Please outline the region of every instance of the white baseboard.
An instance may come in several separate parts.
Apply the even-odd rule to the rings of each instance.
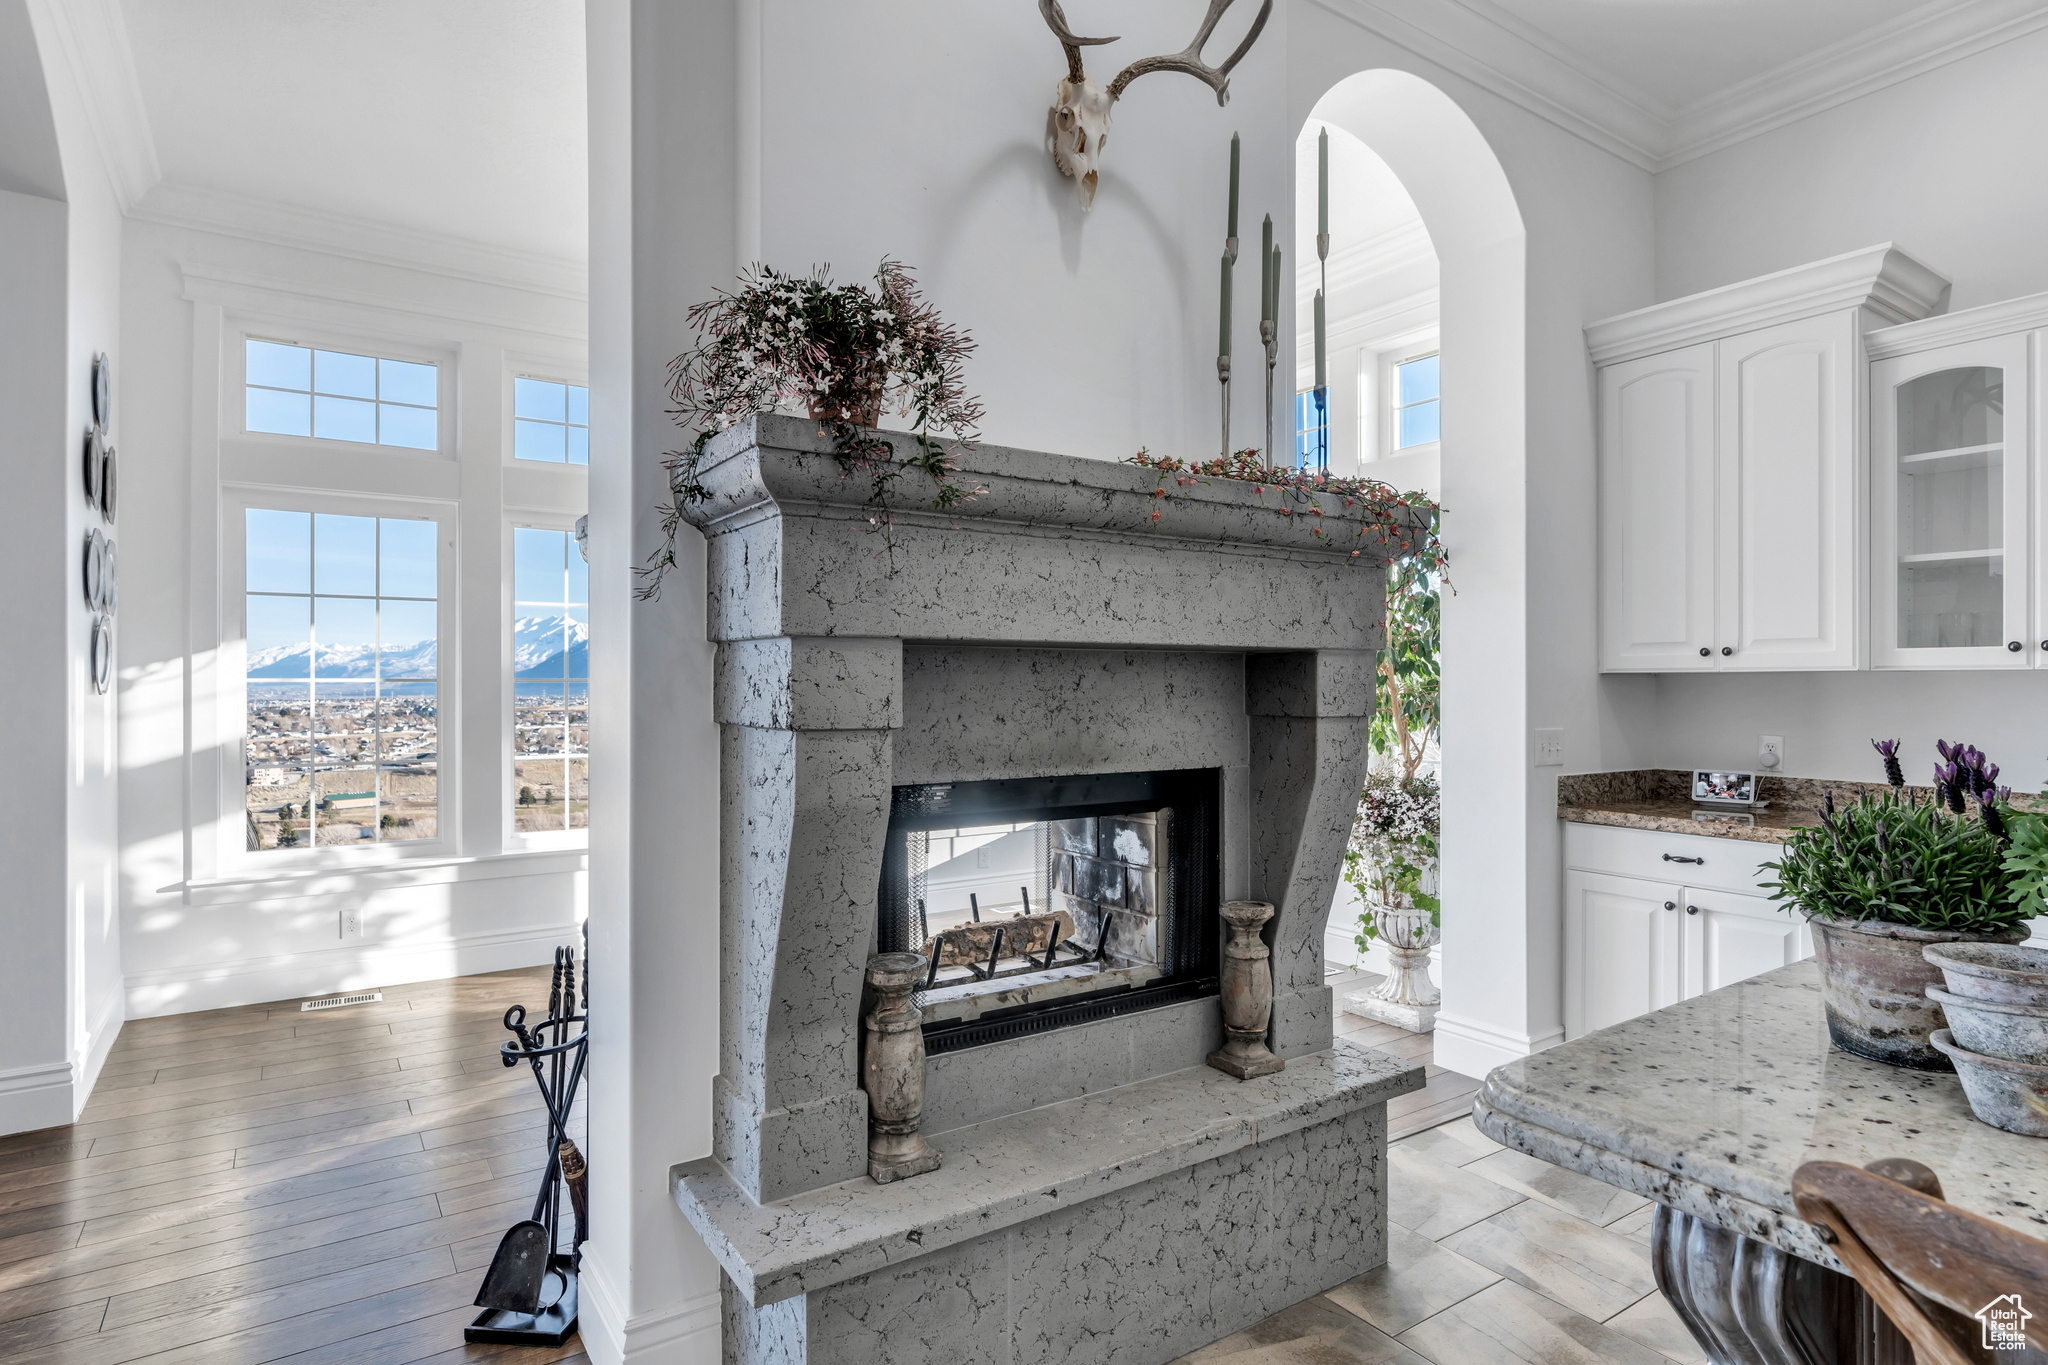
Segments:
[[[328,994],[349,990],[505,970],[548,963],[555,945],[580,942],[580,922],[569,922],[395,944],[364,944],[292,954],[136,972],[125,977],[128,1019],[137,1019]]]
[[[1433,1057],[1436,1065],[1467,1076],[1482,1078],[1494,1068],[1563,1042],[1562,1027],[1537,1035],[1513,1032],[1457,1016],[1445,1011],[1437,1016]]]
[[[696,1296],[677,1306],[628,1320],[619,1295],[595,1248],[586,1244],[579,1288],[579,1325],[584,1351],[596,1365],[718,1365],[722,1358],[722,1315],[718,1292]]]
[[[0,1071],[0,1134],[12,1134],[71,1124],[74,1118],[73,1097],[73,1068],[67,1060],[26,1066]]]
[[[86,1051],[78,1070],[74,1098],[75,1107],[73,1120],[86,1103],[124,1021],[125,992],[111,989],[99,1013],[89,1026]]]

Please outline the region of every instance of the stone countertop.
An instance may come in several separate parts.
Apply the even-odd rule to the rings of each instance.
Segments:
[[[1791,1175],[1806,1160],[1833,1160],[1861,1166],[1883,1157],[1910,1157],[1935,1170],[1950,1203],[2048,1240],[2048,1141],[2003,1132],[1975,1120],[1955,1074],[1900,1069],[1838,1051],[1829,1044],[1816,965],[1809,959],[1671,1006],[1497,1068],[1487,1078],[1475,1106],[1475,1121],[1487,1135],[1515,1149],[1647,1197],[1836,1270],[1842,1267],[1794,1210]]]
[[[1570,805],[1560,802],[1557,817],[1568,822],[1625,827],[1774,844],[1781,843],[1789,831],[1818,823],[1818,817],[1810,810],[1774,804],[1758,811],[1725,812],[1695,805],[1689,801],[1663,800],[1636,801],[1606,800],[1596,805]],[[1715,818],[1697,819],[1694,812],[1706,810]],[[1748,819],[1727,819],[1730,813],[1745,815]]]
[[[932,1139],[946,1159],[938,1171],[883,1185],[862,1177],[765,1205],[755,1204],[711,1157],[677,1165],[670,1170],[673,1197],[743,1296],[757,1308],[901,1262],[1308,1127],[1423,1086],[1425,1073],[1418,1065],[1340,1040],[1332,1050],[1290,1059],[1284,1072],[1243,1082],[1205,1066],[1190,1068],[948,1132]]]
[[[1769,804],[1760,810],[1702,805],[1691,801],[1690,770],[1643,769],[1560,776],[1558,780],[1558,817],[1569,822],[1635,828],[1773,844],[1782,842],[1790,831],[1819,823],[1819,809],[1830,792],[1839,803],[1852,802],[1862,793],[1883,794],[1891,790],[1881,784],[1856,781],[1789,777],[1767,772],[1758,774],[1758,796]],[[2042,809],[2041,799],[2017,794],[2011,803],[2019,810]],[[1932,798],[1931,788],[1910,786],[1904,789],[1921,802]]]

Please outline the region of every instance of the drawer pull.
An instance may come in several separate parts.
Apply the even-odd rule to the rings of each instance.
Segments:
[[[1704,857],[1692,857],[1682,856],[1666,853],[1662,855],[1664,861],[1683,864],[1703,865],[1705,861]]]
[[[1700,909],[1696,906],[1688,904],[1686,908],[1687,915],[1697,915]]]

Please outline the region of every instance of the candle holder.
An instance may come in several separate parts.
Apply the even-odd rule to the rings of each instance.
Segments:
[[[1227,355],[1218,355],[1216,363],[1221,396],[1221,454],[1227,460],[1230,453],[1230,407],[1231,357]]]
[[[912,1001],[912,991],[925,980],[926,961],[919,953],[901,952],[873,955],[867,963],[866,982],[876,995],[876,1007],[865,1019],[866,1044],[862,1079],[869,1103],[868,1175],[878,1183],[888,1183],[938,1169],[943,1155],[927,1143],[920,1130],[925,1091],[926,1060],[921,1012]]]
[[[1277,362],[1277,324],[1271,319],[1262,319],[1260,326],[1260,335],[1264,347],[1266,367],[1265,398],[1265,459],[1269,468],[1278,468],[1274,446],[1274,407],[1273,390],[1275,369]]]
[[[1256,901],[1227,901],[1219,912],[1230,931],[1220,975],[1220,1000],[1226,1039],[1223,1047],[1206,1058],[1207,1064],[1243,1081],[1283,1070],[1285,1061],[1272,1053],[1265,1042],[1273,1001],[1270,950],[1260,936],[1260,928],[1275,914],[1273,904]]]
[[[1318,467],[1327,471],[1328,459],[1329,423],[1328,418],[1328,390],[1326,385],[1317,385],[1313,391],[1313,400],[1316,408],[1318,425],[1317,446]]]

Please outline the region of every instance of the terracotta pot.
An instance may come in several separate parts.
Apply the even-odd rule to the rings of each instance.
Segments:
[[[2026,928],[1983,934],[1923,930],[1877,921],[1839,922],[1810,917],[1831,1041],[1844,1051],[1897,1066],[1933,1071],[1954,1070],[1953,1063],[1930,1043],[1931,1034],[1947,1025],[1940,1005],[1926,996],[1926,988],[1942,984],[1941,970],[1922,956],[1922,949],[1931,944],[1966,942],[2020,943],[2029,937]]]

